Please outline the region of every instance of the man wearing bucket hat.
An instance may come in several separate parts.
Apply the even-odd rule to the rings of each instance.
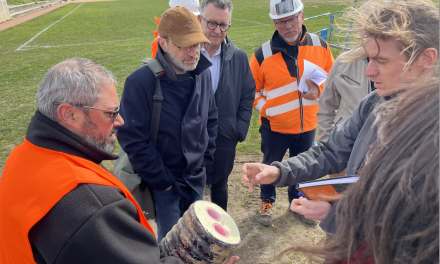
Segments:
[[[301,0],[271,0],[269,16],[273,19],[276,30],[271,39],[258,48],[251,58],[250,65],[256,84],[256,94],[253,108],[260,112],[260,119],[261,149],[264,155],[263,164],[270,164],[275,161],[281,161],[288,149],[290,158],[309,149],[314,141],[317,124],[318,100],[324,84],[319,86],[309,80],[305,80],[310,89],[307,93],[300,92],[298,88],[306,61],[324,70],[328,73],[333,64],[334,60],[329,47],[325,40],[314,34],[307,32],[307,28],[303,25],[304,17],[303,10],[304,6]],[[261,185],[261,196],[262,202],[258,218],[261,225],[270,226],[272,221],[272,204],[276,199],[275,187],[271,185]],[[299,197],[293,185],[288,190],[289,203]],[[300,219],[307,224],[314,225],[316,221],[310,220],[299,214]]]
[[[205,70],[212,65],[200,52],[201,46],[209,40],[202,34],[202,30],[196,16],[184,7],[177,6],[168,10],[163,14],[158,28],[160,36],[158,52],[156,58],[166,72],[159,78],[163,97],[156,146],[152,143],[149,132],[156,84],[156,79],[149,67],[141,67],[130,75],[126,80],[121,100],[121,115],[126,121],[124,125],[120,127],[117,136],[122,149],[126,152],[133,167],[140,177],[148,183],[153,192],[156,210],[156,222],[158,229],[158,242],[164,237],[193,202],[201,198],[206,180],[206,166],[213,162],[213,156],[217,131],[217,109],[215,105],[211,83],[210,72]]]
[[[190,11],[196,16],[200,15],[199,14],[199,1],[197,0],[170,0],[168,5],[172,8],[177,6],[181,6],[185,7]],[[160,36],[159,35],[158,30],[154,30],[154,40],[152,43],[152,58],[155,58],[158,48],[158,44]],[[157,24],[158,26],[160,22],[160,19],[156,17],[154,17]]]

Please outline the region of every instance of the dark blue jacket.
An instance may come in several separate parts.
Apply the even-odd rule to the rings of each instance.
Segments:
[[[222,44],[220,77],[218,87],[215,93],[216,104],[218,109],[218,133],[234,141],[244,141],[248,132],[250,121],[252,114],[252,108],[255,97],[255,91],[256,87],[254,79],[250,69],[249,62],[246,53],[233,45],[232,41],[227,36]]]
[[[160,78],[160,80],[164,101],[163,100],[156,147],[151,143],[149,131],[153,106],[153,97],[155,89],[155,77],[149,68],[145,66],[140,68],[131,74],[126,80],[121,100],[121,109],[120,113],[126,123],[118,129],[118,140],[122,148],[128,155],[130,161],[137,172],[150,186],[154,190],[164,190],[172,185],[175,192],[182,197],[188,197],[193,189],[200,195],[203,191],[206,180],[206,173],[205,166],[213,163],[213,154],[215,150],[215,140],[217,133],[217,114],[211,81],[210,72],[205,70],[212,65],[201,53],[196,70],[189,72],[190,76],[182,79],[177,76],[174,70],[166,60],[160,46],[156,58],[167,73]],[[182,98],[175,96],[182,92]],[[184,95],[189,95],[186,99]]]

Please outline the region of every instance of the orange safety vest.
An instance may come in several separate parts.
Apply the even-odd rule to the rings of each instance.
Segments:
[[[18,264],[35,263],[28,235],[29,231],[39,220],[43,218],[56,203],[80,183],[89,183],[118,187],[136,207],[140,216],[140,223],[154,234],[142,211],[130,193],[122,183],[108,171],[93,162],[74,156],[38,147],[34,145],[25,139],[25,142],[14,149],[8,158],[0,183],[0,264]]]
[[[160,36],[159,35],[158,30],[155,30],[154,33],[154,38],[155,38],[153,42],[152,43],[152,58],[155,58],[156,56],[156,54],[158,50],[158,44]],[[156,21],[157,25],[158,26],[160,22],[160,19],[156,17],[154,17]]]
[[[254,104],[254,108],[260,112],[260,125],[266,126],[272,131],[285,134],[297,134],[310,131],[317,127],[318,100],[308,100],[303,98],[304,95],[298,91],[297,75],[302,76],[304,68],[304,59],[315,64],[323,69],[328,73],[333,65],[334,60],[329,47],[325,40],[314,34],[306,32],[298,45],[298,52],[297,65],[291,62],[293,66],[291,70],[296,71],[294,78],[289,71],[286,62],[283,58],[282,52],[273,49],[271,39],[265,43],[255,51],[250,61],[250,67],[256,83],[256,94]],[[323,83],[319,88],[321,93],[324,85]],[[304,26],[302,30],[307,30]]]

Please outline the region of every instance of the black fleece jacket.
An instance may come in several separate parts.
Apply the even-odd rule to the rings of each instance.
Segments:
[[[62,264],[79,263],[119,263],[183,263],[175,257],[160,258],[160,253],[156,239],[152,233],[140,224],[140,218],[135,206],[125,196],[119,188],[92,184],[80,184],[60,200],[28,233],[36,263],[58,263]],[[81,138],[37,111],[30,122],[26,136],[27,140],[36,146],[73,155],[99,164],[104,160],[111,160],[118,159],[117,155],[110,154],[94,147]]]

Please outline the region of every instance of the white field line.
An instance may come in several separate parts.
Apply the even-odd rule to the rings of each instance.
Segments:
[[[130,39],[118,40],[111,41],[99,42],[89,43],[71,44],[65,45],[49,46],[45,45],[45,46],[36,45],[32,46],[29,45],[25,47],[25,50],[35,49],[42,48],[55,48],[62,47],[79,46],[86,45],[103,44],[108,43],[119,42],[135,40],[142,39],[147,39],[145,38],[134,38]]]
[[[229,29],[245,29],[252,28],[261,27],[270,26],[269,24],[266,24],[262,25],[253,26],[243,27],[232,27]]]
[[[54,25],[59,22],[66,17],[83,5],[86,2],[83,2],[83,3],[73,10],[64,16],[60,19],[44,29],[37,34],[28,41],[22,45],[18,48],[17,47],[16,51],[22,50],[23,46],[24,47],[35,39],[41,34]]]
[[[18,48],[17,51],[20,50],[29,50],[43,48],[53,48],[64,47],[75,46],[90,45],[101,44],[117,42],[129,41],[134,40],[143,39],[145,38],[136,38],[120,40],[110,41],[101,42],[87,43],[74,44],[62,45],[58,45],[54,46],[50,45],[27,45],[42,33],[53,25],[55,24],[74,11],[82,5],[82,4],[62,18],[45,29],[39,33],[27,42]],[[253,21],[245,20],[244,19],[232,18],[233,19],[256,24],[259,24],[255,26],[241,27],[236,27],[238,28],[231,27],[231,29],[243,29],[268,26],[272,25],[270,24],[265,24]],[[138,0],[141,1],[143,0]]]
[[[266,24],[253,21],[245,20],[244,19],[232,18],[233,19],[243,21],[257,24],[262,25],[266,25],[264,26],[269,25],[271,24]]]

